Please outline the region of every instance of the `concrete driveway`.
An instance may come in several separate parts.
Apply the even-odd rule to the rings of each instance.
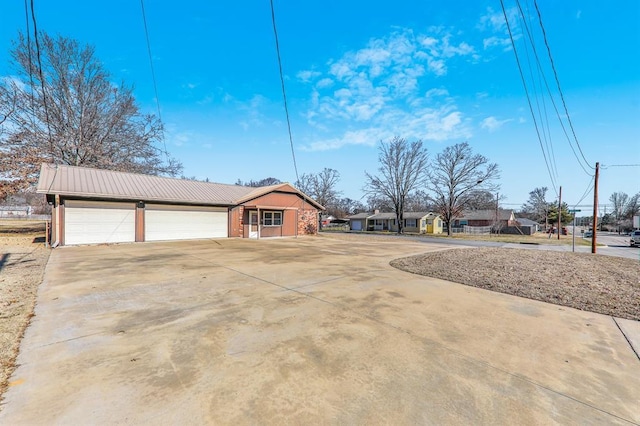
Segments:
[[[640,424],[640,362],[611,317],[509,296],[398,271],[387,265],[392,258],[446,248],[419,242],[322,236],[313,238],[259,240],[224,240],[60,248],[52,253],[38,297],[36,314],[23,340],[17,368],[0,412],[0,424],[381,424]],[[638,322],[628,321],[620,323],[637,333]]]

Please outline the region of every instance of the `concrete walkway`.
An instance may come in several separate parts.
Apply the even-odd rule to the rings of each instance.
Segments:
[[[363,238],[319,237],[252,241],[228,240],[60,248],[52,253],[38,297],[36,313],[23,341],[16,371],[0,411],[0,424],[487,424],[640,424],[640,362],[613,318],[409,274],[388,266],[391,258],[444,249],[445,245],[403,240],[375,241]],[[620,322],[630,336],[640,331],[636,321]]]

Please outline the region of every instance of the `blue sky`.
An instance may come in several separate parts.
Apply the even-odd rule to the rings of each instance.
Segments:
[[[549,186],[551,199],[555,198],[554,184],[563,188],[563,200],[576,204],[588,187],[596,160],[605,166],[640,164],[640,5],[636,0],[604,2],[539,0],[539,6],[556,68],[577,139],[589,166],[580,165],[560,127],[549,96],[543,96],[541,77],[527,61],[526,28],[520,20],[515,0],[504,0],[535,111],[548,111],[537,118],[540,125],[548,119],[548,135],[542,142],[551,172],[547,169],[504,22],[499,1],[404,1],[394,5],[381,1],[321,1],[287,2],[275,0],[276,16],[296,156],[299,173],[315,173],[327,167],[340,171],[339,189],[345,197],[361,198],[365,172],[377,169],[377,144],[396,135],[412,140],[422,138],[432,156],[452,144],[468,141],[474,150],[500,165],[505,207],[518,208],[534,187]],[[183,162],[185,175],[226,183],[272,176],[292,183],[296,179],[289,144],[268,1],[192,1],[183,4],[146,0],[145,5],[168,152]],[[131,1],[94,2],[64,1],[54,2],[35,1],[39,29],[91,43],[115,80],[133,84],[140,105],[145,112],[157,112],[140,5]],[[25,28],[23,1],[5,2],[0,19],[0,76],[12,75],[7,53],[18,31]],[[613,191],[640,192],[640,167],[609,167],[601,169],[600,198],[604,203]],[[542,67],[562,117],[564,113],[531,0],[521,1]],[[592,194],[579,204],[592,204]]]

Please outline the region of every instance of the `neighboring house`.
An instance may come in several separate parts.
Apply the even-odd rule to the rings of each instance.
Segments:
[[[424,226],[424,231],[420,231],[429,234],[439,234],[443,233],[443,225],[444,223],[442,219],[437,213],[429,212],[426,216],[422,218],[422,222]]]
[[[319,212],[325,208],[288,183],[256,188],[120,172],[62,165],[42,164],[37,193],[45,194],[52,207],[52,233],[51,240],[54,245],[61,245],[201,239],[234,237],[249,238],[292,236],[317,233]]]
[[[525,218],[516,218],[516,222],[517,222],[519,226],[529,226],[533,228],[534,232],[534,233],[539,231],[540,229],[540,224],[536,221]]]
[[[373,214],[368,212],[360,213],[348,217],[350,230],[355,231],[367,231],[367,219]]]
[[[476,210],[463,212],[462,216],[457,218],[453,222],[453,228],[461,228],[465,226],[492,226],[496,225],[496,218],[498,219],[497,223],[498,227],[515,226],[517,225],[513,210],[499,209],[497,211],[493,209],[487,210]]]
[[[354,231],[383,231],[398,232],[396,213],[382,212],[375,211],[374,213],[360,213],[348,217],[350,225],[350,229]],[[435,234],[442,233],[443,222],[439,215],[432,212],[405,212],[403,216],[404,231],[414,233],[426,233]]]
[[[0,217],[9,217],[7,218],[16,217],[26,217],[31,215],[32,211],[32,207],[27,205],[26,206],[0,206]]]

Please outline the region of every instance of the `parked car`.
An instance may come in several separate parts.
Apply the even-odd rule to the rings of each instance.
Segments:
[[[552,234],[556,234],[557,230],[557,228],[555,227],[551,228],[546,232]],[[568,235],[568,231],[566,227],[562,227],[561,230],[561,235]]]
[[[630,246],[633,247],[637,245],[640,245],[640,230],[635,230],[637,231],[633,231],[630,237]]]
[[[585,231],[583,235],[583,238],[592,238],[593,236],[593,231],[591,230],[587,230],[589,231]]]

